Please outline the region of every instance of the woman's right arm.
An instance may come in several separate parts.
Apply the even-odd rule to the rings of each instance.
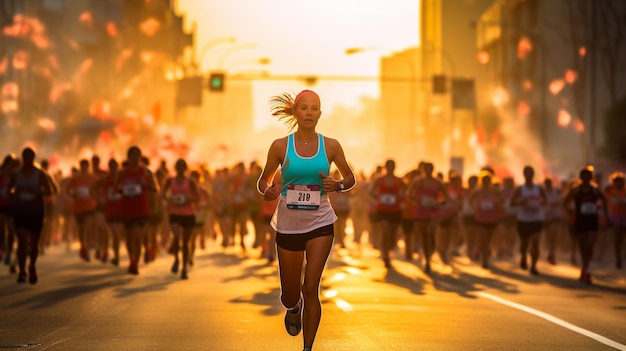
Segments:
[[[276,199],[280,194],[281,189],[278,189],[271,183],[276,171],[282,162],[282,158],[284,154],[284,147],[282,147],[282,140],[275,140],[270,147],[266,163],[264,168],[257,183],[257,189],[259,193],[263,194],[266,201],[270,201]]]

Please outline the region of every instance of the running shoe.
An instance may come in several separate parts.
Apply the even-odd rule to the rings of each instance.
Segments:
[[[144,253],[144,263],[146,263],[146,264],[151,262],[152,260],[151,261],[151,256],[148,249],[146,249]]]
[[[548,262],[552,265],[556,265],[556,263],[554,255],[548,255],[548,259],[547,257]]]
[[[524,270],[526,270],[528,267],[527,260],[526,256],[522,256],[521,260],[520,261],[520,268]]]
[[[15,274],[17,271],[16,263],[14,261],[10,266],[9,271],[11,274]]]
[[[583,282],[589,285],[590,285],[594,284],[592,282],[592,278],[590,273],[585,273],[585,275],[583,279]]]
[[[177,260],[175,260],[171,268],[171,272],[175,274],[176,273],[178,272],[179,268],[179,261]]]
[[[391,263],[389,257],[384,257],[383,260],[385,268],[391,268]]]
[[[532,267],[531,266],[530,271],[531,274],[536,276],[540,274],[539,273],[537,269],[535,268],[537,267]]]
[[[115,258],[112,258],[110,262],[111,262],[111,264],[115,266],[119,266],[119,258],[117,257],[113,257]]]
[[[37,283],[38,279],[38,278],[35,266],[30,266],[29,269],[29,283],[34,285],[35,284]]]
[[[27,274],[23,272],[20,272],[18,275],[17,282],[20,283],[25,283],[27,279]]]
[[[285,316],[284,320],[286,329],[289,335],[296,336],[300,333],[302,325],[301,314],[302,316],[302,305],[300,300],[297,306],[299,306],[298,311],[294,313],[292,310],[287,310]]]
[[[131,260],[131,261],[128,268],[128,273],[135,275],[137,275],[139,274],[138,269],[138,265],[136,261],[135,260]]]
[[[428,274],[431,272],[431,267],[430,262],[427,262],[424,269],[424,272]]]
[[[181,280],[187,280],[188,278],[187,271],[183,270],[181,273]]]

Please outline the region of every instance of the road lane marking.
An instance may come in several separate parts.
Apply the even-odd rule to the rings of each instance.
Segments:
[[[504,305],[520,310],[544,319],[550,322],[590,338],[621,351],[626,351],[626,345],[617,342],[595,333],[570,323],[546,313],[540,311],[502,298],[485,292],[476,292],[476,295],[483,297]]]

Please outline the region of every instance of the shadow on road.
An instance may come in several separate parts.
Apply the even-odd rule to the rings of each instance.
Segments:
[[[124,285],[128,283],[133,278],[122,278],[114,280],[110,280],[96,284],[86,285],[88,284],[74,284],[58,289],[45,291],[35,295],[15,302],[7,306],[9,308],[20,308],[43,309],[75,298],[79,298],[82,296],[101,289],[109,289],[112,287]]]

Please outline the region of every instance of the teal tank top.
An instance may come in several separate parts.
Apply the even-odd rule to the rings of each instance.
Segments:
[[[323,180],[320,174],[322,172],[328,176],[331,168],[326,154],[323,134],[318,134],[318,149],[316,154],[311,157],[300,157],[295,150],[294,135],[293,133],[288,136],[287,149],[285,159],[281,167],[282,183],[281,194],[286,196],[288,186],[292,184],[307,185],[318,185],[321,189],[321,196],[326,194],[323,188]]]

